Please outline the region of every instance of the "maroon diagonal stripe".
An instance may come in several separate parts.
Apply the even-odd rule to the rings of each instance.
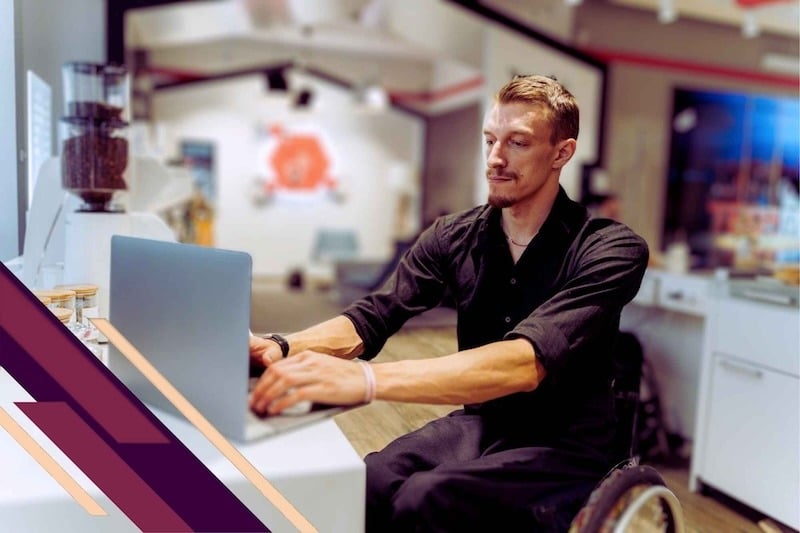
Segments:
[[[191,527],[187,524],[132,469],[64,402],[46,402],[26,403],[20,402],[16,404],[88,477],[120,508],[126,510],[126,514],[141,531],[192,531]]]

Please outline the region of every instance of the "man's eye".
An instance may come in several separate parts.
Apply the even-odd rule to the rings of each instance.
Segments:
[[[494,141],[490,139],[485,139],[485,145],[488,146],[492,146],[494,143]]]
[[[517,141],[513,140],[509,142],[512,146],[519,147],[524,147],[528,144],[522,141]]]

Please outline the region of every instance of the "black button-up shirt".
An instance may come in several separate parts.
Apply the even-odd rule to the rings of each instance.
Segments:
[[[545,223],[515,265],[500,224],[501,210],[486,205],[440,218],[424,232],[402,260],[393,276],[380,290],[352,304],[345,311],[365,345],[365,358],[375,357],[386,341],[410,317],[438,305],[446,293],[455,301],[458,314],[457,336],[460,351],[505,339],[528,338],[548,375],[535,390],[464,407],[469,412],[482,413],[502,436],[514,435],[530,445],[550,445],[577,450],[607,448],[614,430],[611,389],[612,347],[618,330],[621,310],[637,293],[648,259],[647,243],[625,225],[605,219],[590,218],[585,208],[570,200],[562,188]]]

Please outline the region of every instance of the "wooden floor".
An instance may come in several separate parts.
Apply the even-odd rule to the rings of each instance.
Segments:
[[[453,410],[456,406],[441,406],[414,404],[403,404],[378,401],[368,406],[339,415],[335,420],[354,448],[362,457],[369,452],[381,449],[394,438],[420,427],[430,420]],[[763,531],[756,524],[714,499],[688,491],[688,470],[681,468],[670,468],[656,466],[668,485],[681,502],[688,532],[712,532],[717,533],[754,532]],[[375,362],[415,358],[425,358],[452,352],[457,348],[453,328],[433,329],[403,329],[389,341]]]

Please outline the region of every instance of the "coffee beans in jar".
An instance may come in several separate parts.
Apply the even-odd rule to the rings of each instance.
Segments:
[[[71,101],[68,106],[69,112],[68,116],[73,117],[92,118],[99,123],[107,123],[111,121],[122,121],[123,108],[111,105],[104,102],[92,101]]]
[[[128,141],[122,136],[116,134],[116,130],[103,124],[85,124],[70,124],[71,136],[64,141],[62,157],[62,183],[64,188],[75,193],[83,199],[89,209],[105,210],[115,191],[126,189],[127,185],[124,178],[124,174],[128,161]]]

